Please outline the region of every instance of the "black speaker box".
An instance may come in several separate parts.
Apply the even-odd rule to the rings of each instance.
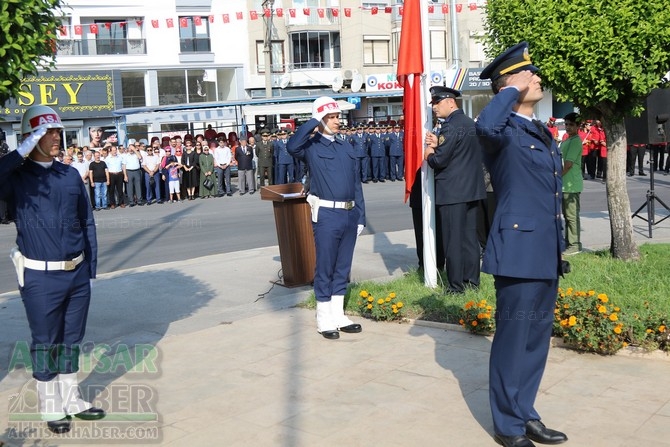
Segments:
[[[659,132],[659,125],[656,118],[660,115],[666,115],[670,114],[670,89],[665,88],[663,89],[654,89],[647,98],[645,102],[645,110],[638,118],[628,117],[625,120],[628,145],[637,144],[656,144],[665,142],[663,138],[663,134]],[[670,134],[670,121],[660,125],[665,127],[665,132]]]

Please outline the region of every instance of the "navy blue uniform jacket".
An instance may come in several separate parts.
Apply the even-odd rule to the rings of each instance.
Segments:
[[[351,144],[336,137],[333,142],[318,133],[312,138],[311,133],[317,126],[319,122],[313,118],[301,125],[288,143],[288,152],[295,157],[306,162],[310,173],[310,192],[323,200],[340,201],[355,201],[355,209],[359,211],[358,225],[365,225],[365,207],[360,176],[359,161]]]
[[[435,170],[435,205],[446,205],[470,202],[483,199],[486,195],[482,167],[482,155],[480,143],[477,137],[474,121],[458,109],[445,119],[437,133],[438,139],[438,145],[434,154],[429,156],[427,160],[429,166]]]
[[[17,230],[17,244],[20,251],[27,258],[44,261],[62,261],[71,259],[83,251],[89,263],[90,277],[95,279],[97,263],[97,248],[96,229],[88,196],[83,182],[76,169],[70,166],[54,161],[52,167],[47,169],[29,159],[25,160],[17,151],[0,158],[0,198],[9,202],[14,210]]]
[[[529,119],[513,114],[512,110],[520,94],[515,88],[507,88],[497,94],[481,113],[476,124],[484,149],[484,161],[491,175],[492,186],[497,200],[497,206],[482,265],[482,271],[495,275],[531,279],[554,279],[558,277],[558,266],[564,246],[561,213],[562,191],[562,167],[560,150],[546,128],[545,133],[550,139],[550,147],[545,143],[540,130]]]

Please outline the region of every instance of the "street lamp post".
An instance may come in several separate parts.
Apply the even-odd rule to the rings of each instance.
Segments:
[[[262,4],[264,10],[270,10],[269,17],[264,14],[265,26],[264,53],[265,77],[265,94],[266,98],[270,98],[273,96],[272,89],[272,62],[271,58],[272,40],[272,34],[274,10],[273,11],[274,0],[264,0]]]

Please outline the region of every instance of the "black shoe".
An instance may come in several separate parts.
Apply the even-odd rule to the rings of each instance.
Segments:
[[[567,436],[563,433],[558,431],[547,428],[540,420],[532,420],[527,422],[526,423],[526,436],[530,439],[538,443],[554,445],[555,444],[560,444],[568,440]]]
[[[250,191],[249,194],[252,195],[256,192],[254,191]]]
[[[383,182],[382,183],[386,181],[384,179],[380,179],[379,182]]]
[[[524,435],[512,436],[507,436],[495,434],[494,439],[497,443],[506,447],[535,447],[535,444],[528,439],[528,437]]]
[[[239,195],[242,196],[246,194],[245,192],[240,192]]]
[[[70,418],[66,417],[59,420],[53,421],[47,421],[47,426],[50,431],[56,434],[63,434],[69,432],[71,428]]]
[[[106,415],[105,411],[99,408],[92,407],[84,411],[76,414],[74,416],[80,419],[85,420],[98,420],[104,418]]]
[[[641,171],[637,174],[641,176],[646,176],[647,174],[645,172]]]
[[[230,197],[234,194],[231,193],[227,193],[227,196]]]
[[[373,183],[377,183],[379,181],[377,179],[373,179]]]
[[[335,339],[339,339],[339,332],[336,330],[328,330],[326,331],[322,331],[321,334],[324,338],[333,340]]]
[[[347,333],[358,333],[362,332],[362,326],[359,324],[354,324],[356,323],[345,326],[339,328],[339,331]]]

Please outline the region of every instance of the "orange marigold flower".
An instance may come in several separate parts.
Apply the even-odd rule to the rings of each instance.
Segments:
[[[396,308],[395,308],[391,311],[395,314],[398,313],[398,309]]]
[[[614,333],[619,334],[621,334],[622,330],[621,327],[618,326],[613,329]]]
[[[390,294],[389,292],[389,297],[391,298],[395,298],[396,296],[397,295],[393,292],[391,292]]]
[[[606,294],[602,293],[598,295],[598,298],[601,302],[606,303],[609,301],[609,300]]]
[[[564,327],[568,325],[568,320],[566,319],[564,319],[560,321],[560,326]]]
[[[487,311],[491,311],[492,310],[492,306],[491,305],[487,305],[486,308]]]
[[[491,314],[489,313],[488,313],[484,314],[484,315],[486,319],[490,319],[491,318]]]
[[[593,290],[589,290],[588,292],[588,296],[593,296],[595,295],[595,291]]]
[[[368,304],[367,307],[367,309],[372,309],[373,307],[373,305],[372,304]]]
[[[568,320],[568,326],[572,327],[573,326],[576,324],[577,320],[575,316],[570,316]]]
[[[367,298],[369,294],[368,293],[367,291],[363,290],[358,294],[363,298]]]
[[[401,302],[399,302],[396,304],[398,308],[401,308],[405,305]]]
[[[471,323],[472,326],[477,326],[478,324],[479,323],[475,320],[474,319]]]
[[[661,333],[666,331],[666,326],[664,325],[660,325],[658,329],[659,333],[660,331]]]
[[[569,309],[570,307],[571,306],[567,303],[566,302],[563,306],[564,309]]]
[[[620,308],[618,307],[614,307],[614,311],[617,312],[621,311],[620,310]]]
[[[377,302],[379,305],[384,304],[384,300],[383,298],[379,298],[377,301]]]
[[[471,308],[474,304],[474,302],[472,301],[467,301],[469,302],[465,303],[464,308],[467,310]]]
[[[618,317],[616,313],[612,313],[609,317],[610,320],[613,321],[617,321],[618,319]]]
[[[460,325],[464,325],[464,323],[465,323],[463,319],[460,319],[459,322]]]
[[[485,318],[485,314],[483,313],[478,313],[477,318],[478,319],[483,319]]]
[[[390,297],[391,296],[387,297],[385,301],[388,302],[390,302],[392,298]]]
[[[648,328],[649,329],[645,329],[647,330],[644,332],[649,333],[655,332],[653,330]]]
[[[599,313],[605,313],[606,311],[607,310],[605,306],[601,305],[599,305],[597,309]]]
[[[623,347],[626,347],[630,344],[628,342],[624,342],[622,343]]]
[[[375,299],[371,296],[368,296],[367,299],[368,302],[372,303],[374,300]]]

